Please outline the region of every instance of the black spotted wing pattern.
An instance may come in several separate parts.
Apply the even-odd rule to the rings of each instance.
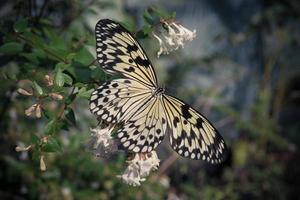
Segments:
[[[116,79],[105,83],[98,88],[92,93],[90,101],[90,109],[99,119],[108,123],[120,123],[125,122],[134,114],[135,110],[145,103],[151,99],[151,90],[146,86],[134,80],[126,79]]]
[[[182,156],[193,159],[201,159],[214,164],[222,162],[225,156],[226,150],[225,143],[222,137],[209,121],[202,115],[186,104],[176,98],[172,97],[173,96],[164,95],[163,102],[163,106],[167,115],[167,120],[172,134],[169,134],[169,138],[172,148]]]
[[[117,135],[124,147],[131,151],[136,152],[150,152],[156,148],[162,141],[166,132],[167,128],[166,117],[161,104],[159,98],[151,98],[151,99],[138,107],[135,112],[118,132]]]
[[[99,21],[96,25],[95,31],[96,33],[96,45],[97,59],[103,69],[112,74],[116,74],[121,75],[128,78],[133,79],[150,86],[157,86],[157,79],[154,71],[152,66],[150,62],[139,43],[134,38],[123,26],[113,21],[106,19]]]

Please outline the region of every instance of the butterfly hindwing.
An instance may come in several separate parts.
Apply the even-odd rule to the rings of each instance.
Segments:
[[[96,25],[95,29],[96,35],[96,45],[97,59],[103,69],[112,74],[116,74],[121,75],[128,78],[136,80],[149,86],[157,86],[157,79],[155,73],[151,64],[149,60],[144,52],[142,48],[134,37],[120,24],[115,22],[108,19],[104,19],[99,21]]]
[[[131,117],[118,132],[117,135],[124,147],[131,151],[136,152],[150,152],[156,148],[162,141],[167,128],[166,117],[161,104],[158,98],[152,98],[147,102],[146,102],[137,109],[135,113]]]
[[[203,116],[188,105],[177,99],[171,96],[164,95],[163,102],[163,106],[167,115],[168,124],[170,129],[169,139],[173,149],[182,156],[193,159],[201,159],[214,164],[222,162],[224,158],[226,151],[225,143],[222,137],[209,121]]]

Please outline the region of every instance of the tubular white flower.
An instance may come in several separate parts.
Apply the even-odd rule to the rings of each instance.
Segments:
[[[159,160],[157,155],[155,151],[153,151],[149,154],[151,155],[146,155],[146,159],[144,160],[139,160],[138,163],[140,166],[140,175],[143,177],[147,176],[151,173],[150,172],[158,169],[160,160]]]
[[[159,41],[160,48],[157,54],[158,58],[161,54],[169,54],[169,52],[176,50],[180,47],[184,48],[184,44],[188,41],[192,41],[196,36],[196,30],[190,31],[190,30],[175,22],[163,22],[164,27],[165,27],[163,31],[159,31],[158,30],[159,34],[154,31],[152,33],[155,38]]]
[[[160,160],[159,160],[155,151],[150,152],[152,153],[141,153],[135,154],[134,158],[131,160],[127,161],[128,165],[128,166],[123,174],[118,176],[121,179],[126,183],[133,186],[139,186],[141,181],[142,182],[146,180],[146,178],[145,177],[149,175],[151,171],[156,170],[158,168]]]
[[[114,139],[111,135],[112,132],[115,127],[113,126],[115,125],[110,125],[104,128],[99,127],[93,128],[90,129],[91,133],[91,139],[88,144],[87,146],[87,150],[91,151],[96,156],[100,156],[100,157],[104,156],[104,157],[111,153],[115,152],[117,149],[117,145]]]
[[[108,141],[112,139],[111,134],[112,131],[114,127],[112,126],[107,126],[106,128],[102,129],[98,127],[94,129],[91,128],[90,131],[92,132],[92,136],[94,136],[98,139],[97,140],[94,145],[94,148],[97,148],[100,144],[103,145],[105,146],[103,147],[107,147],[109,145]]]
[[[25,114],[28,116],[31,116],[35,111],[37,107],[37,104],[33,104],[33,105],[29,107],[29,108],[25,110]]]
[[[44,161],[44,155],[41,155],[40,160],[40,170],[42,171],[46,171],[46,165]]]
[[[127,184],[129,185],[136,186],[140,186],[141,183],[139,182],[142,182],[146,180],[145,178],[141,178],[139,171],[140,168],[137,162],[129,162],[129,164],[128,166],[122,175],[118,175],[117,177],[119,178]]]
[[[30,145],[26,147],[22,144],[17,146],[16,146],[15,150],[16,152],[20,152],[29,151],[32,147],[32,145]]]
[[[27,96],[32,96],[33,95],[32,91],[28,91],[22,88],[18,88],[17,92],[20,94]]]

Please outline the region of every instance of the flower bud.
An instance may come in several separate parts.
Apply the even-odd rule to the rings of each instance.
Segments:
[[[53,78],[48,75],[45,75],[44,77],[45,83],[46,81],[47,86],[52,86],[54,84],[53,79]]]
[[[18,88],[17,92],[20,94],[27,96],[32,96],[33,95],[32,92],[30,92],[22,88]]]
[[[49,93],[48,95],[54,100],[62,100],[64,97],[61,95],[57,93]]]
[[[41,116],[41,104],[37,104],[35,111],[35,114],[37,118],[40,118]]]
[[[41,171],[45,171],[46,169],[46,165],[44,161],[44,155],[41,155],[40,160],[40,169]]]
[[[36,109],[37,105],[38,104],[33,104],[33,105],[29,107],[29,108],[25,110],[25,114],[28,116],[31,116]]]
[[[30,150],[32,147],[30,144],[29,146],[25,147],[18,146],[15,148],[16,152],[21,152]]]

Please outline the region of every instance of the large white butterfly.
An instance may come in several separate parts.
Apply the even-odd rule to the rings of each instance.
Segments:
[[[121,128],[117,131],[117,135],[125,149],[132,152],[151,152],[162,142],[164,135],[168,132],[170,142],[173,149],[182,156],[194,159],[201,159],[211,163],[220,163],[224,158],[226,150],[225,144],[223,139],[211,123],[203,116],[187,104],[174,97],[165,94],[163,89],[157,85],[157,78],[154,69],[141,46],[133,36],[120,24],[108,19],[104,19],[97,22],[95,30],[97,59],[103,69],[108,73],[122,77],[105,83],[93,92],[90,101],[90,109],[98,118],[107,123],[121,125]]]

